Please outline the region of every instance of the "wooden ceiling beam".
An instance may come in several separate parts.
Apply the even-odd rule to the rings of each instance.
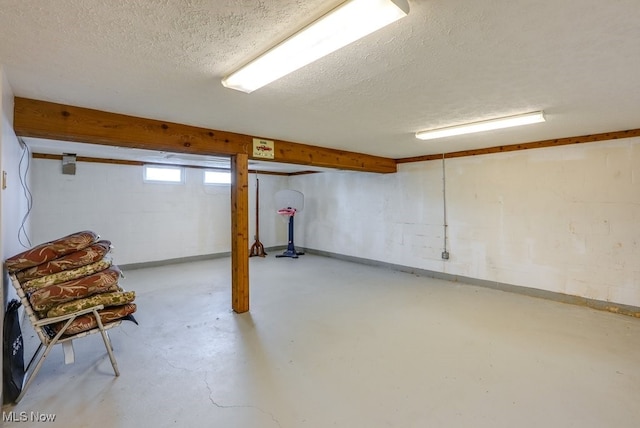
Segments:
[[[14,112],[14,130],[18,136],[38,138],[161,151],[207,155],[226,155],[247,154],[249,159],[270,160],[260,157],[253,157],[253,136],[125,115],[31,99],[16,97]],[[271,161],[294,164],[368,172],[385,173],[397,172],[396,163],[393,159],[285,141],[274,140],[274,157]]]
[[[562,138],[515,144],[476,149],[465,150],[461,151],[411,157],[396,159],[396,163],[408,163],[447,159],[452,158],[474,156],[482,155],[534,149],[595,142],[637,137],[640,136],[640,128],[627,130]]]

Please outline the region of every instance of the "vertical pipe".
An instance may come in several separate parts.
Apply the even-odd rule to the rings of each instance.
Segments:
[[[443,152],[442,157],[442,181],[443,203],[443,248],[442,259],[448,260],[449,256],[449,253],[447,249],[447,237],[448,231],[447,214],[446,191],[446,185],[445,162],[445,155]]]

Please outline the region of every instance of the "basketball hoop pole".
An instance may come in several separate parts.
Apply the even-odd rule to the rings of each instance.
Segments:
[[[286,251],[280,255],[276,255],[277,258],[283,257],[298,258],[299,255],[303,255],[305,253],[296,251],[294,244],[294,217],[296,213],[302,211],[304,207],[304,195],[298,191],[290,189],[282,189],[276,193],[276,197],[277,213],[283,217],[288,216],[288,243]]]
[[[283,254],[276,255],[276,258],[287,257],[294,258],[298,258],[299,255],[304,255],[304,252],[300,252],[296,251],[294,243],[294,222],[295,210],[289,209],[290,213],[284,214],[289,216],[288,225],[288,243],[287,250],[282,253]]]

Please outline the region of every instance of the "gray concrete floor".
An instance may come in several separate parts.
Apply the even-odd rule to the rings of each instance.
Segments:
[[[55,414],[55,423],[5,422],[5,426],[106,427],[367,427],[640,427],[640,319],[519,295],[423,277],[311,255],[294,260],[270,257],[251,259],[251,313],[237,315],[230,310],[230,259],[222,259],[127,271],[122,286],[137,293],[139,327],[128,322],[110,333],[121,371],[119,379],[114,376],[99,335],[75,342],[76,363],[64,366],[61,347],[53,351],[31,389],[16,407],[3,407],[4,415]],[[23,331],[29,348],[33,344],[32,330]]]

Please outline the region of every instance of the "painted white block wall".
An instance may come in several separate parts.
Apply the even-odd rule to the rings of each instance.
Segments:
[[[399,165],[399,173],[386,175],[339,172],[291,177],[290,186],[306,194],[306,210],[298,216],[299,224],[303,229],[297,236],[297,243],[304,247],[433,271],[546,290],[605,301],[640,306],[640,154],[640,138],[445,160],[450,260],[442,261],[443,230],[442,161],[434,161]]]
[[[21,182],[21,174],[19,170],[20,160],[23,152],[13,129],[14,96],[7,78],[0,65],[1,116],[0,121],[0,170],[7,173],[6,189],[0,190],[0,259],[2,263],[7,258],[26,250],[21,244],[18,235],[23,219],[27,211],[27,202]],[[17,297],[14,289],[9,285],[7,273],[3,269],[2,288],[4,296],[4,302]],[[22,240],[26,244],[26,240],[30,234],[29,220],[27,219],[24,225],[24,232]],[[28,184],[30,180],[24,164],[22,172],[23,181]]]
[[[90,229],[113,242],[114,247],[113,256],[118,264],[140,263],[229,252],[231,248],[230,221],[230,187],[223,185],[203,185],[202,169],[186,168],[185,184],[148,183],[143,181],[143,167],[137,166],[77,162],[75,175],[62,175],[60,161],[35,159],[32,164],[34,203],[32,217],[33,240],[39,244],[79,230]],[[277,222],[274,205],[269,196],[286,184],[287,177],[260,176],[261,206],[260,238],[265,246],[286,244],[283,226]],[[255,180],[252,175],[250,182],[250,234],[254,235],[255,213]]]
[[[24,250],[18,238],[18,232],[24,216],[27,210],[27,201],[23,196],[23,192],[20,184],[20,173],[19,168],[21,153],[21,148],[13,128],[14,95],[2,65],[0,65],[0,174],[6,171],[6,189],[0,188],[0,262]],[[0,280],[0,291],[2,304],[0,308],[0,332],[2,332],[6,305],[8,301],[17,298],[17,294],[9,282],[8,274],[3,264]],[[27,237],[29,233],[29,224],[28,219],[23,226]],[[24,179],[28,184],[29,176],[25,173]],[[3,381],[3,374],[0,373],[0,385]],[[3,357],[0,352],[0,365]],[[0,401],[2,398],[2,391],[0,391]]]

